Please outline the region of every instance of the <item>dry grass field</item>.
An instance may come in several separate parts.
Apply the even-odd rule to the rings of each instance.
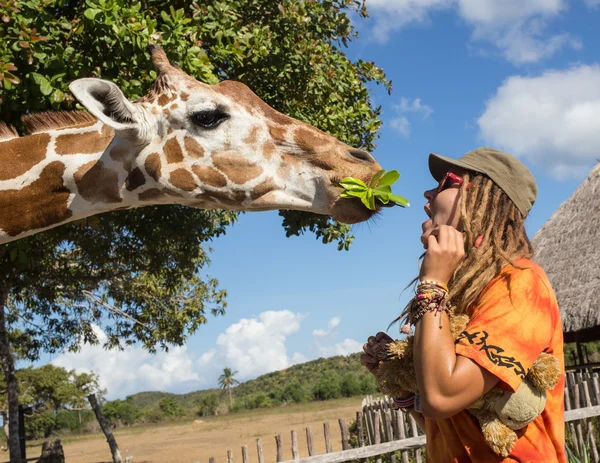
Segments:
[[[329,421],[333,451],[341,451],[341,436],[337,418],[344,418],[348,424],[356,418],[356,413],[360,408],[361,398],[351,398],[271,409],[257,410],[250,412],[218,417],[202,418],[194,422],[175,423],[166,425],[146,426],[119,429],[114,432],[123,457],[133,456],[133,463],[208,463],[210,457],[215,457],[217,463],[227,462],[227,449],[233,450],[234,461],[241,463],[241,446],[248,445],[250,463],[257,463],[256,439],[262,439],[265,462],[275,461],[276,450],[275,435],[280,433],[283,440],[285,460],[291,459],[291,430],[296,430],[299,438],[299,451],[301,456],[308,456],[305,428],[311,426],[317,453],[326,453],[323,435],[323,421]],[[62,439],[67,463],[112,463],[108,446],[102,434]],[[28,449],[28,456],[35,456],[41,451],[39,447]]]

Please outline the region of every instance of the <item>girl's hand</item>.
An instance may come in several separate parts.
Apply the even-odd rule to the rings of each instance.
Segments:
[[[445,225],[441,225],[433,229],[427,239],[428,241],[427,251],[425,255],[421,269],[420,276],[420,280],[434,280],[445,285],[447,285],[465,255],[463,234],[451,226]]]

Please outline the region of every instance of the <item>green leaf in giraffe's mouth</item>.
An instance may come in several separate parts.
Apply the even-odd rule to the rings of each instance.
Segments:
[[[346,177],[339,183],[344,189],[340,195],[345,198],[358,198],[369,210],[376,210],[376,199],[384,205],[398,205],[402,207],[409,207],[410,205],[407,199],[401,196],[393,194],[391,186],[394,183],[400,178],[399,172],[395,170],[388,171],[380,170],[372,179],[368,185],[359,179],[351,177]]]

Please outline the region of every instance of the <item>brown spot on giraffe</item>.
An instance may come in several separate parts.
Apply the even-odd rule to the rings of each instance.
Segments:
[[[194,178],[192,174],[183,168],[180,168],[173,171],[170,175],[169,180],[172,185],[182,190],[187,191],[193,191],[197,186]]]
[[[204,156],[204,150],[202,146],[192,137],[186,136],[184,139],[184,143],[187,154],[191,157],[196,158],[200,158]]]
[[[213,165],[224,174],[228,179],[237,184],[243,184],[259,176],[264,171],[261,167],[243,157],[243,156],[235,152],[228,151],[212,154]]]
[[[93,204],[100,202],[109,204],[122,202],[119,192],[118,174],[113,170],[105,167],[103,161],[92,161],[81,166],[74,175],[74,179],[79,191],[80,195],[89,202]]]
[[[65,221],[72,217],[72,212],[67,208],[70,192],[63,182],[65,167],[61,162],[55,161],[44,167],[38,179],[26,187],[20,190],[10,190],[2,191],[0,195],[0,228],[10,236],[16,236],[24,232],[46,227]],[[10,210],[10,214],[1,212]]]
[[[252,189],[250,196],[253,200],[255,200],[276,189],[277,186],[271,177],[262,182]]]
[[[158,99],[158,104],[161,106],[166,106],[171,100],[172,102],[172,97],[166,94],[166,93],[162,93]]]
[[[47,149],[51,138],[48,134],[39,134],[21,138],[15,138],[11,140],[0,142],[0,180],[7,180],[12,179],[24,174],[31,168],[39,163],[45,158]],[[3,191],[0,195],[4,194]]]
[[[140,201],[151,201],[159,198],[165,196],[164,192],[158,189],[154,188],[145,191],[139,194],[138,197]]]
[[[244,138],[243,143],[248,146],[252,146],[256,144],[258,139],[259,128],[255,126],[251,129],[249,134]]]
[[[227,181],[226,177],[212,167],[207,166],[193,165],[192,169],[201,182],[203,184],[219,188],[227,186]]]
[[[276,144],[281,144],[286,142],[286,136],[285,138],[286,130],[280,127],[276,126],[271,126],[270,124],[269,129],[269,134],[273,140]]]
[[[90,154],[102,152],[106,149],[114,137],[114,133],[113,129],[106,125],[102,125],[101,133],[100,137],[95,130],[79,134],[69,134],[61,135],[56,139],[55,148],[56,153],[60,155],[83,154]]]
[[[147,173],[157,182],[161,176],[161,166],[160,155],[157,153],[152,153],[145,159],[144,167]]]
[[[173,103],[170,107],[170,110],[173,111],[177,109],[178,107],[177,103]]]
[[[326,135],[318,130],[313,128],[309,129],[304,127],[299,127],[294,133],[294,140],[297,146],[305,153],[310,154],[314,154],[322,150],[324,146],[329,145],[328,140]]]
[[[125,146],[118,146],[118,145],[111,148],[109,155],[114,161],[123,163],[124,168],[128,171],[131,170],[132,164],[132,157],[135,157],[130,154],[130,150]],[[138,152],[135,156],[137,156]]]
[[[179,143],[176,137],[171,137],[173,138],[168,139],[164,146],[163,150],[166,156],[166,161],[170,164],[182,162],[184,158],[183,152]]]
[[[188,93],[184,92],[183,91],[180,95],[180,99],[184,102],[188,101],[188,100],[190,96]]]
[[[129,174],[126,180],[125,184],[128,191],[133,191],[139,187],[145,184],[146,180],[143,172],[138,168],[134,168]]]

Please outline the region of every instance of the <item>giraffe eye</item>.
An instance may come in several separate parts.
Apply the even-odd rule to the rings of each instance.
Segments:
[[[208,110],[196,112],[191,115],[191,119],[194,124],[200,127],[207,129],[212,129],[217,127],[220,123],[229,118],[229,115],[223,111],[219,109],[215,109],[213,110]]]

